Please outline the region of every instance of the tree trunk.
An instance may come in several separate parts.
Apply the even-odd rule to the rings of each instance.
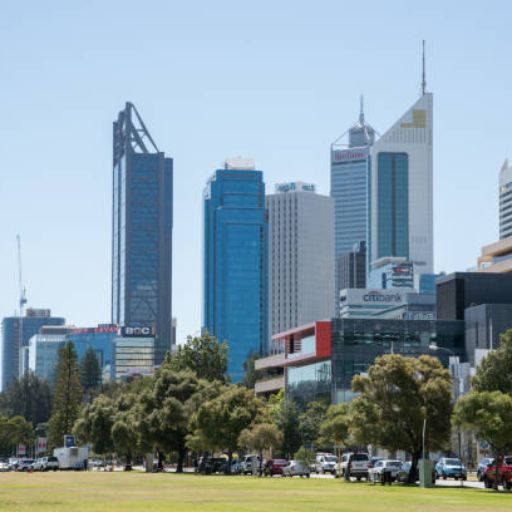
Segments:
[[[186,451],[185,447],[180,447],[178,450],[178,460],[177,464],[176,473],[183,473],[183,466],[186,455]]]
[[[228,465],[227,469],[226,474],[230,475],[231,474],[232,464],[232,457],[233,453],[230,449],[228,452]]]
[[[259,459],[260,457],[259,464],[259,477],[261,477],[263,472],[262,466],[263,464],[263,452],[261,449],[259,452]]]
[[[420,452],[416,452],[411,454],[411,466],[408,477],[408,484],[413,484],[416,482],[418,471],[418,461],[420,457]]]
[[[497,492],[499,489],[499,468],[501,460],[502,460],[501,455],[498,451],[496,454],[495,461],[495,477],[494,488]]]
[[[126,471],[131,471],[132,469],[132,458],[131,453],[127,453],[126,456],[125,472]]]
[[[158,457],[157,470],[159,471],[163,471],[163,464],[164,454],[158,448],[157,453]]]

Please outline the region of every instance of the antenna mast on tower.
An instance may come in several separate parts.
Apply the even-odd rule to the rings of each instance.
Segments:
[[[422,95],[425,95],[426,91],[426,80],[425,59],[425,40],[423,40],[422,43],[422,82],[421,86],[422,90]]]
[[[18,347],[19,369],[19,374],[20,378],[22,373],[23,367],[23,319],[24,307],[27,302],[25,286],[23,285],[22,272],[21,243],[20,236],[18,233],[17,238],[18,268],[19,290],[19,311],[18,334]]]

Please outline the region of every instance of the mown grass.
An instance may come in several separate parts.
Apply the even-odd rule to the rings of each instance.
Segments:
[[[298,479],[208,476],[164,474],[90,472],[86,473],[63,472],[59,473],[0,473],[0,511],[79,512],[114,511],[133,512],[187,511],[288,512],[317,511],[370,512],[391,512],[404,511],[427,512],[499,512],[512,510],[512,495],[477,489],[438,488],[424,489],[396,485],[391,487],[372,486],[365,483],[347,483],[332,479]]]

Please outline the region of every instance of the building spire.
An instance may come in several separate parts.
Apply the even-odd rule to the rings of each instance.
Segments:
[[[422,91],[422,95],[425,95],[426,91],[426,83],[425,54],[425,40],[423,40],[422,43],[422,81],[421,85]]]
[[[364,124],[364,100],[363,95],[361,92],[360,99],[360,107],[359,122],[362,124]]]

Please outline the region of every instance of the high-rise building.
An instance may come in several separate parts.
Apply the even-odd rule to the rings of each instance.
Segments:
[[[361,288],[366,288],[366,242],[362,241],[353,246],[352,250],[337,256],[336,262],[337,290]]]
[[[112,265],[112,323],[122,326],[156,328],[155,364],[160,364],[171,347],[171,330],[172,316],[171,309],[173,197],[173,161],[158,149],[133,104],[128,102],[113,125],[113,212]]]
[[[433,128],[433,97],[431,93],[424,93],[402,117],[374,143],[371,149],[370,212],[370,238],[368,242],[370,269],[379,266],[382,258],[403,258],[413,264],[415,273],[433,273],[433,148],[432,144]]]
[[[512,167],[506,159],[501,168],[499,178],[499,212],[500,234],[500,239],[508,238],[512,236]]]
[[[52,326],[64,325],[66,319],[59,317],[52,317],[50,309],[40,309],[28,308],[25,313],[25,317],[7,317],[2,320],[2,390],[5,390],[12,380],[19,377],[22,372],[29,367],[28,362],[28,350],[30,338],[37,333],[42,326]]]
[[[275,193],[266,196],[269,224],[269,316],[271,335],[320,319],[333,317],[334,309],[334,202],[331,197],[317,194],[314,185],[299,182],[276,185]]]
[[[203,327],[220,341],[226,340],[228,344],[228,372],[233,382],[241,381],[244,373],[243,364],[251,353],[265,353],[268,341],[268,225],[265,204],[265,188],[262,171],[255,170],[253,162],[240,160],[227,161],[223,169],[216,170],[208,182],[204,192],[204,232],[203,247],[204,263],[203,286]]]

